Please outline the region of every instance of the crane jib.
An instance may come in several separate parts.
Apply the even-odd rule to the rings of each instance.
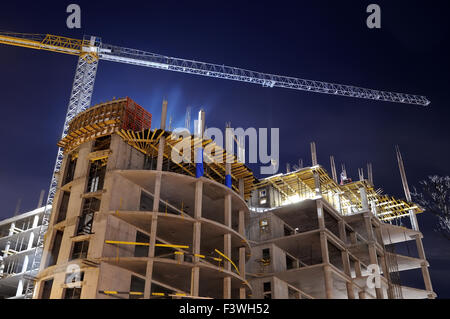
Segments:
[[[102,44],[100,38],[92,37],[88,40],[80,40],[51,35],[25,34],[6,32],[0,32],[0,43],[9,45],[40,49],[61,53],[76,55],[81,55],[90,51],[100,59],[110,61],[179,72],[250,83],[272,88],[276,87],[299,90],[310,92],[390,102],[426,106],[430,104],[429,100],[424,96],[368,89],[352,86],[269,74],[227,66],[169,57],[139,50]]]
[[[276,87],[299,90],[310,92],[350,97],[373,100],[425,106],[429,105],[430,101],[423,96],[399,93],[369,89],[347,85],[302,79],[269,74],[231,67],[207,63],[162,56],[152,53],[132,49],[109,46],[100,48],[99,59],[104,60],[172,71],[191,74],[231,80],[261,85],[272,88]]]

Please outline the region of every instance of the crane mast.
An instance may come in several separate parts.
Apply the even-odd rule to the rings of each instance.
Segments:
[[[70,121],[78,114],[88,108],[91,102],[99,60],[109,61],[184,73],[256,84],[266,87],[272,88],[276,87],[318,93],[389,102],[426,106],[430,104],[429,100],[424,96],[376,90],[347,85],[269,74],[228,66],[170,57],[134,49],[119,47],[102,43],[100,38],[86,35],[83,40],[51,35],[14,33],[10,32],[0,32],[0,44],[10,45],[79,56],[61,138],[67,135]],[[32,279],[37,273],[42,257],[45,234],[48,228],[51,211],[46,208],[43,214],[43,221],[39,230],[38,241],[35,252],[25,291],[25,298],[32,298],[34,291],[34,283]],[[47,198],[46,207],[53,204],[54,196],[57,188],[59,175],[63,158],[63,150],[59,147]]]

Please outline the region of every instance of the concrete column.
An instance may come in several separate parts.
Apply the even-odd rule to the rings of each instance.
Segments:
[[[193,267],[191,275],[191,295],[194,296],[198,296],[199,292],[199,280],[200,282],[199,273],[199,269],[201,269],[197,265],[199,261],[199,257],[194,255],[199,254],[200,254],[201,227],[201,223],[200,221],[196,221],[195,223],[194,221],[193,236],[193,252],[194,256],[193,258],[193,262],[196,266]]]
[[[245,247],[240,247],[239,250],[239,271],[241,275],[242,276],[244,280],[246,278],[245,274],[246,274],[245,270],[246,260],[246,252]]]
[[[426,260],[426,258],[424,249],[422,241],[420,236],[416,235],[418,236],[415,236],[415,240],[419,257],[421,259]]]
[[[433,291],[431,280],[428,269],[428,264],[426,260],[426,257],[421,237],[420,236],[416,236],[415,238],[417,249],[419,256],[420,259],[422,259],[421,268],[424,281],[426,290],[431,292],[432,291]]]
[[[336,210],[341,214],[342,214],[341,201],[341,196],[338,194],[334,194],[334,200],[336,204]]]
[[[168,102],[167,100],[163,100],[161,116],[161,123],[160,128],[163,130],[165,130],[166,126],[167,110],[168,106]]]
[[[334,160],[334,156],[330,156],[330,163],[331,167],[332,177],[336,184],[337,183],[338,183],[337,175],[336,170],[335,162]]]
[[[320,177],[318,173],[314,171],[313,173],[314,179],[315,190],[315,194],[316,196],[320,196],[322,195],[321,190]]]
[[[194,218],[197,219],[201,218],[202,214],[202,209],[203,189],[203,181],[201,180],[197,180],[195,186],[195,194],[194,213]]]
[[[340,220],[338,223],[339,231],[339,235],[340,239],[344,242],[345,245],[347,241],[346,240],[346,234],[345,225],[343,220]]]
[[[431,280],[428,269],[428,263],[425,261],[424,260],[421,264],[421,269],[425,285],[425,287],[428,292],[432,292],[433,290],[431,282]],[[434,299],[434,296],[430,293],[428,296],[429,299]]]
[[[192,252],[194,255],[193,259],[193,263],[196,264],[199,262],[199,256],[194,256],[200,254],[201,246],[201,223],[200,219],[202,216],[202,210],[203,188],[203,181],[199,179],[196,181],[195,188],[194,216],[196,220],[193,225],[193,243]],[[199,284],[200,280],[199,273],[200,268],[196,265],[192,270],[191,275],[191,296],[199,296]]]
[[[33,247],[34,237],[34,233],[32,232],[31,231],[27,246],[27,250],[31,249]]]
[[[246,280],[246,267],[245,269],[246,261],[246,252],[245,247],[240,247],[239,250],[239,271],[243,279]],[[244,211],[240,209],[239,214],[239,233],[243,236],[245,237],[245,218]],[[240,290],[240,299],[246,299],[246,291],[245,287],[241,287]]]
[[[227,257],[231,259],[231,234],[225,234],[224,237],[224,253]],[[231,263],[228,261],[224,260],[224,269],[231,271]]]
[[[378,265],[377,255],[376,253],[376,249],[373,243],[368,245],[369,257],[370,263],[373,264]]]
[[[145,282],[144,299],[150,299],[152,286],[153,268],[153,260],[149,260],[147,263],[147,266],[145,274]]]
[[[156,214],[152,216],[152,220],[150,234],[149,252],[148,255],[149,259],[147,263],[146,272],[146,277],[144,295],[144,299],[149,299],[151,295],[151,287],[153,268],[153,260],[155,253],[156,236],[157,232],[157,216]]]
[[[329,299],[333,299],[333,281],[331,271],[329,259],[328,247],[327,236],[324,231],[320,231],[320,243],[321,247],[322,263],[324,263],[325,264],[324,269],[324,274],[326,298]]]
[[[320,241],[321,249],[322,263],[329,264],[329,256],[328,247],[327,236],[324,231],[321,231],[320,234]]]
[[[389,299],[393,299],[395,298],[393,294],[392,293],[392,285],[390,277],[389,268],[388,268],[386,259],[385,255],[381,256],[380,257],[380,261],[383,273],[383,275],[388,281],[389,289],[387,290],[388,298]],[[385,253],[386,255],[386,252]]]
[[[199,269],[201,269],[197,266],[196,266],[192,268],[191,277],[191,289],[190,294],[193,296],[199,296]]]
[[[22,266],[22,270],[21,271],[22,273],[26,271],[28,266],[29,261],[29,257],[30,256],[26,255],[25,254],[24,259]]]
[[[384,244],[382,234],[381,228],[380,226],[376,226],[374,230],[375,236],[377,238],[375,238],[378,243],[382,246],[384,246]]]
[[[373,215],[376,216],[378,215],[376,204],[374,201],[371,201],[370,204],[370,209]]]
[[[8,255],[9,250],[11,242],[11,241],[8,240],[5,246],[4,253],[3,252],[3,257],[7,257]]]
[[[223,279],[223,298],[226,299],[231,299],[231,277],[228,276]]]
[[[21,278],[18,283],[17,289],[16,292],[16,296],[21,296],[23,293],[23,286],[24,280]]]
[[[370,241],[374,241],[374,236],[373,229],[371,221],[371,217],[369,215],[365,215],[364,217],[364,221],[366,229],[367,235],[367,240]]]
[[[325,289],[326,299],[333,299],[333,280],[330,266],[324,266],[324,271]]]
[[[39,215],[35,215],[33,220],[32,227],[32,228],[36,228],[38,225],[39,219]]]
[[[231,297],[231,278],[232,277],[228,276],[224,278],[223,285],[223,295],[224,299],[230,299]],[[231,259],[231,234],[225,234],[224,237],[224,253],[227,257]],[[228,261],[224,260],[224,269],[230,271],[231,271],[231,263]]]
[[[199,221],[195,221],[193,225],[193,252],[194,256],[193,258],[193,262],[196,263],[199,261],[199,257],[194,255],[196,254],[200,254],[201,242],[200,243],[201,237],[201,222]]]
[[[346,250],[342,252],[342,257],[344,269],[344,273],[345,272],[347,276],[352,277],[351,272],[349,257],[349,254],[347,250]],[[354,287],[352,282],[346,282],[347,294],[348,298],[351,299],[355,299],[354,291]]]
[[[310,145],[311,149],[312,165],[313,166],[314,166],[318,165],[317,156],[316,147],[315,142],[311,142]]]
[[[231,195],[225,195],[224,204],[224,222],[227,227],[231,228],[232,224],[231,213],[232,215],[231,199]],[[224,234],[224,253],[227,257],[231,259],[231,234]],[[228,295],[228,291],[226,294],[225,291],[226,289],[230,289],[229,293],[231,296],[231,278],[227,276],[224,280],[224,298]],[[229,271],[231,270],[231,263],[224,260],[224,268]]]
[[[246,291],[245,287],[241,287],[239,291],[240,295],[240,297],[238,298],[242,299],[246,299]]]
[[[244,179],[240,178],[242,179],[239,179],[239,192],[241,197],[244,198],[245,196],[245,188]]]
[[[153,211],[156,212],[159,210],[160,195],[161,183],[161,175],[160,173],[156,175],[155,183],[154,198],[153,207]],[[156,171],[161,172],[162,170],[163,160],[165,144],[165,138],[166,137],[162,136],[159,141],[158,149],[157,164]],[[163,102],[161,117],[161,122],[160,129],[165,130],[166,123],[167,109],[167,102],[165,99]]]
[[[376,249],[374,244],[373,243],[368,245],[369,255],[370,264],[376,265],[379,269],[379,265],[377,257]],[[380,286],[380,288],[375,288],[376,294],[377,299],[384,299],[384,295],[383,290]]]
[[[355,276],[358,277],[362,277],[362,273],[361,262],[358,260],[356,260],[354,264],[355,264]]]
[[[354,245],[357,243],[357,237],[355,232],[351,232],[350,235],[351,244]]]
[[[15,223],[13,221],[10,226],[9,232],[8,236],[10,236],[14,234]]]
[[[153,211],[158,213],[159,209],[160,196],[161,186],[162,172],[163,157],[165,141],[165,137],[161,137],[159,143],[158,151],[157,164],[157,172],[155,180],[154,194]]]
[[[368,201],[367,193],[365,188],[364,187],[360,187],[359,190],[362,203],[362,210],[365,211],[369,210]]]
[[[232,228],[232,205],[231,196],[230,194],[226,194],[224,200],[224,223],[226,227]]]
[[[175,257],[176,261],[180,263],[184,261],[184,255],[180,254],[176,254]]]
[[[239,215],[238,230],[239,234],[245,237],[245,212],[243,210],[239,210]]]
[[[325,229],[325,224],[323,208],[323,203],[319,200],[316,201],[317,207],[318,225],[320,229]]]

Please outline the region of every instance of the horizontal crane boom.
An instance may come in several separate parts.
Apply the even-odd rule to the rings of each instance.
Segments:
[[[259,72],[228,66],[170,57],[134,49],[125,48],[101,43],[95,38],[80,40],[51,35],[25,34],[6,32],[0,32],[0,44],[4,44],[44,50],[81,56],[87,54],[94,58],[109,61],[129,64],[179,72],[262,85],[264,87],[277,87],[311,92],[382,101],[425,106],[429,105],[430,101],[424,96],[369,89],[355,86],[276,75]]]
[[[425,96],[407,94],[376,90],[340,84],[289,77],[264,73],[233,67],[170,57],[144,51],[114,46],[106,44],[102,44],[99,53],[99,59],[104,60],[130,64],[192,74],[257,84],[267,87],[276,87],[343,96],[383,101],[426,106],[431,103]]]

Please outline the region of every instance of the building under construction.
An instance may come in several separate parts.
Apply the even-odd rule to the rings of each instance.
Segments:
[[[199,150],[214,144],[214,150],[199,163],[171,161],[171,155],[180,139],[166,130],[167,101],[163,103],[160,129],[151,129],[151,115],[128,97],[97,105],[79,114],[71,121],[68,133],[58,144],[64,149],[64,157],[33,298],[54,299],[98,298],[403,298],[435,298],[419,231],[393,225],[389,221],[423,212],[418,205],[383,195],[374,190],[373,181],[362,178],[356,182],[338,183],[336,176],[330,177],[322,166],[318,165],[313,144],[312,166],[258,180],[249,168],[208,139],[191,138],[188,149],[194,159]],[[399,271],[420,268],[426,289],[404,287],[399,280]],[[394,244],[412,240],[417,246],[418,257],[403,256],[395,252]],[[371,289],[367,283],[374,264],[380,270],[380,284]],[[204,117],[198,127],[203,131]]]
[[[31,273],[36,270],[33,262],[39,231],[42,224],[43,214],[46,207],[42,206],[43,193],[41,193],[41,197],[37,208],[33,210],[20,214],[16,214],[13,217],[0,221],[0,299],[23,299],[25,296],[25,289]],[[47,207],[47,209],[51,209],[51,207]]]

